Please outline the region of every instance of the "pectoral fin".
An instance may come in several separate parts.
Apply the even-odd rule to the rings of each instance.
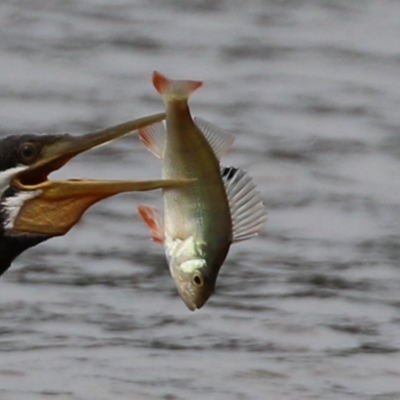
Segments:
[[[227,195],[231,213],[233,232],[233,242],[236,242],[249,239],[257,235],[266,221],[266,210],[261,198],[260,194],[250,176],[242,170],[232,167],[221,167],[221,173]]]
[[[164,232],[163,225],[159,209],[158,208],[144,205],[137,206],[137,210],[139,215],[147,226],[149,227],[150,231],[150,235],[152,240],[157,243],[164,244]]]

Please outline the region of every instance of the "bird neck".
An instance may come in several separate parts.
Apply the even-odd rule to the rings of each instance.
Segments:
[[[19,233],[10,231],[5,228],[6,222],[9,218],[10,210],[7,209],[4,204],[4,199],[15,195],[18,189],[13,186],[9,186],[6,190],[4,190],[0,199],[0,275],[2,275],[10,266],[13,260],[24,251],[50,238],[51,236],[26,233]]]
[[[0,275],[2,275],[10,266],[13,260],[18,256],[25,250],[38,244],[50,238],[46,236],[31,235],[11,236],[5,236],[3,231],[0,234]]]

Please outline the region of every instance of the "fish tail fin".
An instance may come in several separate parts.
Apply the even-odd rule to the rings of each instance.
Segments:
[[[182,100],[188,99],[193,92],[203,85],[203,81],[185,80],[172,80],[158,72],[154,70],[152,77],[152,81],[154,86],[164,99],[170,99],[170,98]]]

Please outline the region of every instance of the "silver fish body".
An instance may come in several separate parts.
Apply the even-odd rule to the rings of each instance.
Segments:
[[[163,189],[164,209],[164,223],[160,222],[155,209],[145,206],[138,207],[139,213],[152,231],[153,240],[165,244],[165,250],[171,274],[181,297],[189,309],[201,308],[213,293],[219,270],[227,255],[234,238],[234,230],[231,205],[221,171],[219,159],[229,148],[233,142],[233,136],[220,132],[214,132],[219,129],[204,122],[203,127],[200,120],[193,121],[188,104],[189,95],[200,86],[202,82],[192,81],[172,81],[156,72],[153,75],[153,84],[162,96],[166,107],[166,134],[162,124],[139,130],[139,136],[146,147],[162,160],[162,179],[193,179],[193,183],[177,188]],[[260,223],[256,226],[258,232]],[[263,212],[261,219],[265,217]]]
[[[232,241],[232,225],[228,201],[221,176],[219,162],[205,137],[194,123],[185,100],[170,100],[167,104],[166,120],[167,128],[167,138],[163,157],[162,178],[167,179],[195,178],[196,180],[185,188],[164,190],[164,219],[166,252],[170,260],[169,267],[181,296],[190,309],[199,308],[205,303],[214,290],[216,280],[220,267],[225,259]]]

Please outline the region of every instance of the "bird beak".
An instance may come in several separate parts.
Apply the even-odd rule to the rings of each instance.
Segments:
[[[38,189],[32,187],[47,180],[47,176],[52,172],[57,170],[66,164],[72,158],[79,154],[91,149],[128,134],[143,127],[159,122],[165,119],[165,113],[160,113],[138,119],[129,121],[115,126],[80,136],[73,136],[69,134],[46,136],[40,152],[40,156],[28,168],[17,175],[14,181],[20,184],[19,187],[25,190],[33,190]]]
[[[63,181],[51,181],[47,179],[49,174],[65,165],[71,158],[83,152],[127,134],[142,127],[161,121],[165,118],[165,114],[161,113],[128,122],[109,128],[77,137],[69,135],[61,135],[47,136],[43,142],[39,156],[27,169],[17,174],[10,183],[19,190],[25,192],[27,200],[23,203],[18,214],[15,218],[12,230],[15,232],[41,234],[53,236],[63,235],[77,223],[85,211],[92,205],[100,200],[123,192],[151,190],[161,188],[175,187],[188,183],[184,180],[117,181],[109,181],[78,179]]]

